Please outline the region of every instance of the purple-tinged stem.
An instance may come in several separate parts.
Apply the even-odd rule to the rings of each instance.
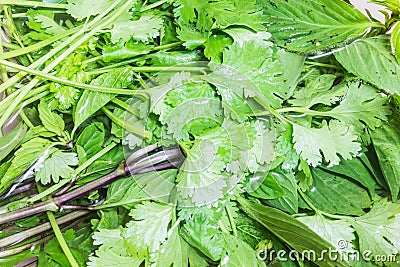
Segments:
[[[52,228],[49,222],[47,222],[40,225],[30,228],[26,230],[4,238],[0,240],[0,250],[17,244],[23,241],[31,238],[43,233],[50,231]],[[72,222],[84,216],[88,215],[91,211],[76,211],[69,213],[56,219],[57,224],[61,225],[70,222]]]

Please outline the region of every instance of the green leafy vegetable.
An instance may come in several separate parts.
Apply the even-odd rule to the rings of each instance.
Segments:
[[[301,52],[311,52],[332,47],[349,39],[359,37],[364,35],[374,27],[383,27],[378,23],[372,22],[354,7],[340,0],[325,1],[307,0],[299,2],[292,0],[280,0],[278,1],[265,1],[265,13],[268,17],[269,29],[274,39],[279,45],[284,46],[290,50]]]
[[[35,261],[37,266],[127,266],[131,267],[282,266],[362,267],[393,266],[400,250],[399,229],[400,146],[399,48],[400,10],[398,1],[373,1],[387,8],[382,24],[347,0],[249,0],[121,0],[11,1],[1,1],[0,110],[0,266],[14,266],[26,258]],[[353,260],[354,255],[372,256],[368,259]],[[378,259],[387,255],[385,263]]]
[[[53,149],[49,154],[45,160],[43,161],[42,165],[35,168],[35,176],[36,180],[41,182],[43,184],[47,184],[50,182],[58,183],[61,178],[73,178],[74,170],[69,166],[74,166],[78,164],[78,159],[76,153],[66,153],[62,151],[57,149]]]

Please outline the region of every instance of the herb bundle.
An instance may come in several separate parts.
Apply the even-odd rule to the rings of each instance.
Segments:
[[[34,266],[353,266],[395,266],[400,248],[400,205],[398,201],[400,186],[399,90],[400,86],[400,4],[396,1],[372,1],[386,7],[384,23],[363,14],[345,0],[222,0],[214,1],[192,0],[92,0],[45,1],[1,0],[0,78],[0,266],[12,266],[29,258]]]

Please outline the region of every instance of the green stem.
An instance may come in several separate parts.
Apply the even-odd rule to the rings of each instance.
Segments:
[[[133,200],[131,199],[123,201],[116,202],[114,203],[98,205],[99,206],[94,206],[89,210],[99,210],[116,207],[130,204],[130,205],[144,201],[150,201],[155,199],[153,197],[149,197],[147,198],[142,198]]]
[[[116,94],[131,95],[138,95],[147,96],[147,94],[143,92],[135,90],[125,89],[120,89],[104,87],[81,83],[72,81],[52,75],[46,73],[42,71],[35,70],[6,60],[0,59],[0,65],[8,66],[8,67],[16,69],[48,80],[58,83],[74,87],[88,90],[93,91]]]
[[[152,4],[145,6],[140,9],[140,12],[144,12],[150,10],[159,6],[169,1],[170,0],[162,0],[157,2],[156,2]]]
[[[42,192],[28,199],[28,202],[32,204],[33,203],[53,194],[53,193],[57,191],[66,185],[71,181],[67,179],[62,179],[64,180],[58,181],[60,182],[48,188]]]
[[[206,74],[207,68],[205,67],[181,67],[161,66],[145,66],[141,67],[132,67],[132,70],[136,72],[159,72],[163,71],[170,72],[184,71],[191,72],[199,72],[203,74]],[[96,70],[88,72],[90,75],[94,75],[103,73],[109,71],[109,69],[104,69],[104,68],[100,70]]]
[[[45,197],[49,196],[58,191],[72,180],[64,179],[58,183],[50,187],[29,199],[28,198],[29,203],[33,203],[40,200]],[[105,148],[104,148],[93,156],[87,161],[81,165],[76,169],[75,170],[75,175],[79,174],[99,158],[115,147],[118,144],[114,142],[110,144]]]
[[[70,249],[66,242],[58,225],[54,216],[53,212],[49,211],[46,212],[50,223],[52,227],[54,233],[57,239],[60,246],[68,260],[72,267],[79,267],[78,263],[77,262],[72,254]]]
[[[148,139],[148,140],[152,138],[152,133],[143,129],[137,127],[131,124],[127,123],[125,123],[122,119],[117,116],[114,115],[110,110],[105,107],[102,107],[101,109],[105,114],[108,117],[115,123],[121,127],[134,134],[144,138]]]
[[[13,111],[14,112],[22,108],[27,106],[32,103],[36,102],[36,101],[41,99],[51,93],[47,91],[46,91],[35,94],[28,94],[24,99],[24,101],[14,108]],[[3,110],[1,105],[0,107],[0,113],[2,113],[4,109]]]
[[[117,98],[113,98],[111,101],[123,109],[127,110],[129,112],[134,115],[138,117],[140,116],[139,111],[127,103]]]
[[[129,60],[127,60],[110,65],[108,65],[102,68],[88,72],[92,75],[95,75],[104,73],[110,70],[111,69],[116,68],[122,66],[126,66],[139,60],[145,59],[149,56],[146,54],[141,54]],[[183,42],[179,41],[181,42],[177,42],[169,44],[154,47],[146,53],[154,52],[152,51],[167,50],[173,48],[182,44]],[[98,56],[93,58],[86,61],[86,63],[102,59],[103,58],[102,56]]]
[[[31,129],[35,128],[34,127],[34,126],[26,115],[23,109],[21,109],[19,113],[19,115],[26,125]]]
[[[238,235],[236,226],[233,216],[231,208],[229,204],[225,207],[225,208],[227,212],[228,218],[231,225],[232,231],[234,236],[237,236]]]
[[[311,61],[306,61],[305,64],[312,66],[324,67],[326,68],[337,69],[341,70],[342,68],[338,66],[330,64],[323,63]]]
[[[309,108],[295,107],[287,107],[289,108],[285,108],[277,109],[276,112],[279,113],[293,112],[302,113],[310,115],[323,116],[327,116],[327,113],[329,112],[323,112],[307,109]]]
[[[0,59],[5,59],[12,58],[32,52],[38,50],[51,44],[59,40],[77,32],[78,31],[82,29],[82,26],[78,26],[78,27],[71,29],[54,36],[47,39],[39,42],[33,45],[22,48],[8,52],[2,53],[0,55]]]
[[[15,39],[21,48],[24,48],[25,46],[22,41],[18,30],[17,29],[16,25],[12,16],[12,10],[11,6],[3,6],[4,12],[5,16],[6,14],[7,26],[12,33],[13,38]],[[31,64],[34,61],[31,55],[27,53],[27,57]]]
[[[48,3],[36,1],[16,0],[0,0],[0,5],[20,6],[33,7],[56,8],[54,9],[66,9],[67,7],[67,5],[66,4]]]
[[[98,152],[88,160],[81,165],[76,169],[75,170],[75,175],[78,175],[84,170],[92,164],[101,157],[103,156],[115,147],[117,146],[117,143],[113,142],[111,143],[100,151]]]
[[[268,104],[259,96],[255,96],[254,98],[262,107],[266,109],[267,113],[268,112],[280,120],[285,124],[292,124],[292,122],[287,119],[277,112],[277,110],[275,110]]]
[[[8,74],[6,68],[4,66],[0,66],[2,78],[2,81],[4,81],[8,80]],[[1,37],[0,40],[0,51],[1,51],[5,50],[3,48],[3,41]]]
[[[110,18],[100,25],[96,27],[88,33],[82,38],[81,38],[67,49],[47,66],[42,72],[46,73],[52,70],[69,55],[81,45],[93,36],[101,29],[109,25],[114,20],[124,11],[128,8],[132,1],[128,1],[110,16]],[[20,102],[29,92],[33,88],[38,84],[41,79],[35,78],[21,89],[20,93],[10,106],[9,106],[0,119],[0,129],[12,113],[15,106],[18,106]],[[53,56],[63,49],[68,45],[85,33],[85,28],[79,31],[66,40],[37,61],[30,65],[30,68],[35,68],[40,66]],[[25,73],[21,72],[0,85],[0,93],[12,86],[25,76]],[[101,14],[97,16],[85,26],[90,27],[96,24],[119,4],[123,1],[121,0],[115,2]],[[0,131],[0,137],[3,135]]]

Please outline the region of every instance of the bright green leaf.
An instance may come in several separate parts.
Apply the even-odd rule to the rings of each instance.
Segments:
[[[378,37],[374,38],[362,39],[347,46],[335,53],[335,57],[347,71],[387,92],[392,94],[400,91],[400,67],[395,57],[391,54],[389,41],[382,37]]]
[[[329,124],[324,120],[321,128],[311,128],[303,126],[297,124],[293,124],[293,137],[294,147],[304,160],[314,167],[320,164],[324,158],[326,162],[333,164],[338,164],[340,160],[339,155],[346,159],[350,159],[356,155],[361,149],[361,145],[357,141],[357,137],[349,126],[337,120],[331,120]]]
[[[58,183],[61,178],[65,179],[69,178],[73,178],[74,169],[69,166],[76,166],[78,163],[78,159],[76,153],[70,153],[64,152],[58,149],[53,149],[49,154],[44,160],[35,170],[35,180],[40,182],[45,185],[51,182]]]
[[[268,17],[268,30],[272,35],[275,41],[278,45],[283,46],[290,50],[298,52],[310,52],[333,47],[350,39],[362,36],[369,32],[373,27],[383,27],[381,24],[371,21],[353,6],[341,0],[323,0],[319,1],[313,0],[304,0],[300,1],[292,0],[264,1],[264,12]]]

